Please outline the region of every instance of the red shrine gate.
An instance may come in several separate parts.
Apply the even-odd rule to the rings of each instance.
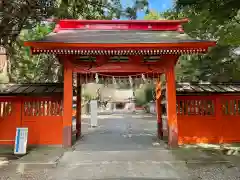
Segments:
[[[141,74],[148,74],[149,77],[154,74],[157,78],[164,73],[166,77],[167,113],[169,132],[169,146],[173,147],[178,145],[178,136],[176,102],[176,92],[174,67],[179,57],[183,54],[206,53],[209,47],[214,46],[216,43],[212,41],[196,40],[192,39],[183,32],[182,24],[189,21],[185,19],[183,20],[144,21],[95,20],[62,20],[58,21],[54,32],[50,34],[41,40],[25,42],[25,46],[30,46],[32,54],[46,53],[55,54],[64,66],[64,70],[63,121],[62,125],[63,133],[63,140],[62,142],[64,146],[71,146],[72,130],[72,120],[73,72],[77,72],[78,93],[77,100],[77,138],[81,133],[81,118],[80,114],[81,96],[81,77],[86,75],[90,77],[97,73],[108,76],[121,76]],[[159,79],[155,90],[158,92],[156,100],[158,112],[157,120],[158,124],[158,134],[162,137],[162,127],[160,107],[160,81]],[[115,61],[111,58],[118,56],[119,60]],[[158,57],[153,61],[149,60],[153,57]]]

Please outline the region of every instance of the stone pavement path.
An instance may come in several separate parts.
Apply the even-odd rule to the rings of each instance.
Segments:
[[[59,163],[58,166],[59,171],[64,173],[55,172],[54,176],[57,179],[105,179],[118,178],[122,179],[141,178],[152,179],[150,178],[165,179],[178,179],[184,176],[183,172],[187,170],[181,165],[185,162],[179,162],[175,163],[175,159],[165,148],[165,143],[157,144],[156,141],[156,119],[154,116],[141,114],[115,114],[110,116],[109,115],[101,116],[102,117],[99,121],[99,125],[97,128],[89,129],[85,132],[83,139],[76,144],[73,152],[66,152]],[[174,166],[170,161],[174,162]]]
[[[103,180],[118,180],[116,179],[129,180],[131,179],[136,180],[175,180],[179,179],[184,180],[216,180],[240,180],[240,171],[233,163],[228,161],[218,153],[206,152],[188,149],[168,150],[164,142],[157,143],[155,138],[156,136],[156,119],[153,115],[137,114],[116,114],[112,115],[103,115],[99,117],[99,126],[93,129],[88,127],[88,118],[83,119],[83,131],[84,137],[76,143],[72,150],[66,151],[59,161],[56,167],[48,164],[38,164],[27,166],[22,166],[15,164],[11,164],[7,166],[0,168],[0,179],[16,179],[71,180],[84,179]]]

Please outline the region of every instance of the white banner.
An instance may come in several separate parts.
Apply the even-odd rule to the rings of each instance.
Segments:
[[[98,111],[97,100],[91,100],[90,104],[91,118],[91,127],[96,127],[98,123],[97,122]]]
[[[28,133],[28,128],[17,128],[16,131],[15,143],[14,154],[26,154],[27,147]]]

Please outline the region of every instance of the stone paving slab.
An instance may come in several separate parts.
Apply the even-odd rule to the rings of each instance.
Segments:
[[[181,149],[177,150],[163,150],[165,149],[156,150],[152,149],[154,150],[142,150],[134,151],[136,150],[130,151],[98,151],[100,152],[94,151],[82,151],[66,152],[61,160],[61,164],[68,163],[75,163],[79,162],[81,163],[90,162],[95,161],[93,162],[104,161],[147,161],[145,160],[152,161],[157,161],[164,162],[166,161],[171,162],[175,162],[198,163],[220,163],[229,162],[231,161],[227,160],[222,156],[213,156],[203,153],[205,152],[200,152],[192,150],[187,153],[182,151]]]
[[[142,167],[137,162],[136,164],[132,163],[128,164],[127,162],[120,163],[118,164],[113,162],[113,163],[107,165],[103,163],[99,166],[99,164],[95,165],[91,164],[87,165],[81,165],[65,167],[49,168],[37,168],[27,169],[26,168],[24,172],[20,172],[13,169],[10,172],[10,167],[3,172],[0,172],[0,180],[26,180],[30,179],[47,180],[81,180],[85,179],[98,180],[240,180],[239,171],[234,167],[230,165],[226,164],[207,164],[203,165],[195,164],[189,164],[182,170],[182,164],[178,166],[172,164],[168,166],[169,165],[160,165],[156,163],[151,164],[142,162]],[[174,173],[168,172],[155,175],[154,173],[159,171],[163,168],[172,170],[172,165],[174,166],[174,172],[176,171],[187,172],[184,174],[185,178],[174,178]],[[114,169],[118,172],[112,175],[112,173]],[[91,172],[91,169],[98,172]],[[165,176],[170,174],[170,176],[168,177]],[[139,168],[141,172],[138,171]],[[102,170],[102,172],[98,171]],[[111,171],[110,173],[107,171]]]
[[[13,161],[14,164],[34,164],[52,164],[56,163],[59,159],[63,155],[66,150],[66,149],[59,147],[39,147],[34,149],[33,149],[26,155],[22,157],[16,161]]]
[[[146,161],[144,160],[153,161],[170,161],[174,158],[172,158],[172,154],[169,154],[169,151],[165,150],[158,150],[160,151],[152,150],[144,150],[140,151],[99,151],[101,152],[93,151],[82,151],[66,152],[62,158],[60,163],[62,164],[67,163],[75,163],[80,162],[78,163],[90,162],[95,161],[93,162],[106,161]]]
[[[172,179],[180,179],[179,174],[176,170],[175,166],[171,166],[173,165],[169,163],[153,163],[149,161],[135,162],[130,161],[122,162],[115,161],[113,162],[104,162],[83,164],[73,165],[69,165],[66,167],[59,166],[59,168],[61,168],[65,169],[64,173],[53,175],[58,179],[97,179],[112,178],[129,177],[127,178],[136,177],[140,177],[145,178],[152,177],[162,179],[160,178],[165,179],[169,178]]]

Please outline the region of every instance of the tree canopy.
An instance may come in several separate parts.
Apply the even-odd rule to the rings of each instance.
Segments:
[[[27,30],[22,31],[18,38],[16,43],[13,44],[13,51],[11,56],[10,67],[11,65],[10,80],[13,82],[21,83],[26,82],[30,83],[39,82],[53,82],[62,81],[62,70],[61,66],[58,61],[54,55],[41,54],[32,56],[30,56],[28,48],[23,46],[23,42],[27,40],[31,40],[38,39],[43,37],[47,34],[52,31],[53,28],[50,23],[49,25],[43,24],[37,24],[33,29]]]
[[[148,10],[148,0],[133,0],[133,5],[129,7],[123,8],[120,0],[44,0],[4,0],[0,2],[0,35],[1,45],[7,48],[8,53],[10,57],[10,66],[9,70],[10,80],[21,82],[38,82],[61,81],[61,67],[57,62],[54,56],[46,55],[40,55],[32,57],[28,56],[28,50],[23,45],[23,41],[28,40],[34,40],[43,37],[52,30],[52,24],[42,24],[40,23],[50,18],[55,19],[63,18],[76,19],[118,19],[125,16],[129,19],[137,19],[137,10],[144,10],[146,14],[144,19],[148,20],[189,18],[190,22],[184,25],[184,31],[193,38],[198,39],[216,40],[218,43],[216,47],[211,49],[207,55],[199,56],[200,55],[182,56],[177,67],[177,79],[180,81],[238,81],[240,74],[240,57],[235,53],[235,49],[240,48],[240,19],[239,4],[238,0],[176,0],[176,7],[162,13]],[[49,68],[43,65],[49,63]]]
[[[190,22],[184,25],[184,29],[187,34],[194,38],[199,39],[213,40],[217,41],[217,47],[211,48],[209,53],[205,55],[201,56],[182,56],[177,67],[177,77],[179,81],[221,81],[239,81],[240,71],[240,65],[239,61],[240,57],[234,54],[234,50],[240,46],[240,37],[238,32],[240,31],[240,25],[238,22],[240,19],[240,13],[236,14],[234,18],[222,21],[217,20],[213,18],[212,14],[207,9],[197,10],[189,5],[182,8],[180,12],[174,9],[162,13],[162,16],[168,19],[172,19],[189,18]]]
[[[1,45],[8,47],[11,43],[15,41],[22,29],[28,29],[36,26],[40,22],[49,18],[54,18],[83,19],[119,19],[122,15],[130,19],[137,19],[137,10],[144,10],[146,13],[148,10],[148,0],[135,0],[132,6],[124,9],[121,4],[120,0],[101,0],[103,1],[95,0],[32,0],[4,0],[0,2],[0,39]]]
[[[143,17],[145,18],[143,19],[148,20],[158,20],[162,19],[161,16],[161,14],[156,11],[151,11]]]
[[[230,19],[235,18],[235,15],[236,17],[238,13],[240,8],[240,1],[238,0],[177,0],[176,3],[176,9],[179,11],[183,10],[185,8],[190,8],[195,11],[198,12],[208,11],[209,12],[208,17],[209,18],[216,20],[220,23],[224,23],[224,22],[229,20]]]

